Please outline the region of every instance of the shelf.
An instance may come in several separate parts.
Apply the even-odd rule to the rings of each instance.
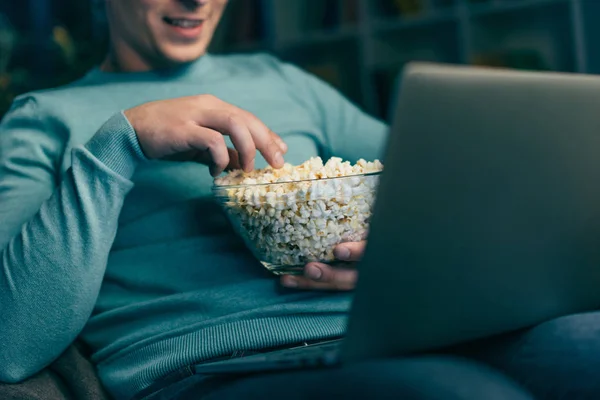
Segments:
[[[296,38],[285,40],[276,44],[277,49],[286,49],[286,48],[329,43],[338,41],[342,41],[356,39],[359,37],[359,31],[357,26],[348,26],[344,27],[340,27],[334,30],[320,30],[307,32]]]
[[[365,104],[368,111],[378,113],[386,103],[386,91],[381,92],[381,87],[387,85],[406,62],[417,60],[465,64],[474,62],[518,66],[536,65],[549,70],[600,73],[600,26],[596,20],[600,12],[600,0],[419,0],[423,11],[410,13],[408,8],[409,1],[387,0],[229,0],[229,5],[211,44],[211,51],[247,53],[257,51],[273,52],[280,58],[312,68],[318,74],[334,82],[332,69],[338,68],[341,86],[347,94]]]
[[[469,12],[471,16],[485,16],[504,13],[506,12],[526,10],[532,8],[544,6],[548,5],[565,4],[569,2],[569,0],[514,0],[508,1],[504,0],[504,1],[475,5],[469,5]]]
[[[520,8],[518,13],[482,14],[480,18],[474,19],[471,24],[471,48],[470,61],[478,64],[509,67],[521,69],[548,70],[570,72],[577,70],[573,40],[571,20],[565,17],[569,12],[571,4],[567,1],[544,2],[550,6],[536,8]],[[535,4],[543,4],[539,0]],[[526,4],[533,4],[529,0]]]
[[[422,14],[412,16],[389,18],[379,18],[373,23],[375,33],[384,33],[408,29],[419,28],[441,23],[451,22],[457,20],[458,14],[454,8],[442,9],[433,11],[425,12]]]

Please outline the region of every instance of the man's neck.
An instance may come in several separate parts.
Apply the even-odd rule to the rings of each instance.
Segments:
[[[108,53],[101,65],[100,69],[105,72],[143,72],[155,69],[152,65],[131,49],[127,47],[112,43]]]
[[[165,69],[171,67],[166,60],[162,60],[149,54],[144,54],[143,52],[137,51],[134,47],[121,37],[110,31],[110,44],[108,54],[99,68],[104,72],[145,72],[160,69]]]

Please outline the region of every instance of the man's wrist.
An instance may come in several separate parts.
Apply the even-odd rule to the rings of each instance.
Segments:
[[[96,133],[85,146],[96,158],[113,171],[128,179],[132,176],[138,164],[144,162],[148,161],[141,148],[135,131],[123,113],[119,112],[111,117]]]

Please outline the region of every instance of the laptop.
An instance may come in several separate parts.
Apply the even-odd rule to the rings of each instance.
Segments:
[[[365,256],[358,266],[359,277],[345,338],[324,345],[272,352],[196,366],[198,373],[233,373],[335,365],[369,359],[438,349],[531,326],[559,316],[600,308],[600,78],[573,74],[543,73],[419,63],[410,64],[404,70],[401,90],[389,138]]]

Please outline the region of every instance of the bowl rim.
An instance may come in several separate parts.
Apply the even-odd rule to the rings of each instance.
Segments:
[[[298,180],[283,181],[279,182],[264,183],[248,184],[226,185],[218,185],[213,182],[212,190],[227,189],[238,189],[245,188],[260,187],[272,185],[279,185],[295,183],[311,182],[322,181],[329,181],[339,179],[357,177],[364,177],[381,175],[383,173],[383,169],[379,171],[369,172],[368,173],[354,174],[335,177],[321,178],[317,178]]]

